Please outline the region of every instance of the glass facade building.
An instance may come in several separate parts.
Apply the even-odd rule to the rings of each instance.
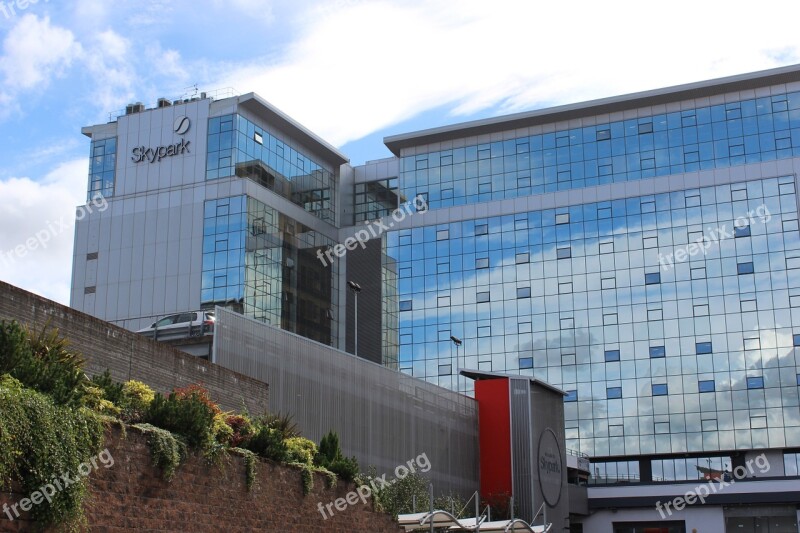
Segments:
[[[327,345],[336,345],[337,330],[332,307],[337,291],[337,264],[327,268],[318,261],[317,252],[333,245],[333,241],[253,198],[240,196],[206,201],[204,216],[202,290],[201,301],[203,306],[212,307],[218,305],[231,308],[245,315],[299,334]]]
[[[290,146],[263,127],[237,114],[209,118],[206,179],[215,179],[236,176],[250,179],[295,203],[323,220],[335,222],[336,173],[330,168],[326,168],[316,162],[309,156]]]
[[[533,376],[564,389],[567,447],[595,457],[600,478],[622,476],[637,480],[643,467],[648,480],[698,479],[696,466],[731,467],[732,457],[719,451],[800,448],[799,358],[793,341],[800,328],[800,241],[796,179],[791,163],[800,155],[800,91],[784,90],[743,91],[714,98],[677,98],[675,104],[644,105],[619,98],[614,113],[570,110],[569,120],[559,120],[558,110],[531,116],[529,127],[521,128],[522,118],[505,127],[501,118],[480,127],[470,124],[386,139],[400,161],[399,184],[402,195],[426,197],[431,213],[387,234],[388,254],[395,263],[398,283],[399,365],[402,371],[444,386],[469,392],[470,384],[457,374],[460,368]],[[695,454],[702,459],[665,459],[617,461],[613,457],[661,457],[673,454]],[[455,347],[451,335],[464,343]]]
[[[400,365],[405,371],[451,388],[457,388],[457,367],[532,375],[568,391],[566,414],[569,445],[591,455],[626,455],[791,446],[800,446],[800,419],[793,328],[800,327],[800,316],[792,307],[793,298],[800,300],[800,244],[794,176],[786,176],[733,184],[428,226],[390,233],[389,252],[397,262],[399,285]],[[464,340],[459,362],[449,336]],[[733,236],[737,224],[749,229],[746,236]],[[707,239],[704,251],[695,243]]]
[[[526,136],[401,157],[401,189],[411,197],[421,194],[426,197],[431,208],[448,207],[632,180],[788,158],[800,156],[800,91],[708,106]]]

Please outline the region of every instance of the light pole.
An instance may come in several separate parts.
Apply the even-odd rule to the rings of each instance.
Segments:
[[[361,286],[357,283],[352,281],[348,281],[347,284],[350,290],[354,293],[355,303],[355,318],[354,323],[355,341],[354,354],[358,357],[358,295],[361,290]]]
[[[456,347],[456,368],[458,374],[460,369],[459,354],[459,348],[462,344],[462,340],[452,335],[451,334],[450,339],[455,345]],[[457,374],[457,380],[459,379]]]

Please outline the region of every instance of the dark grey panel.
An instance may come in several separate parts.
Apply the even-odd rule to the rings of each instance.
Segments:
[[[359,245],[353,250],[348,252],[346,260],[347,280],[357,282],[363,288],[358,295],[358,356],[376,363],[382,364],[382,305],[381,262],[382,244],[381,239],[373,239],[366,242],[364,250]],[[347,317],[346,352],[355,353],[355,294],[347,288]]]

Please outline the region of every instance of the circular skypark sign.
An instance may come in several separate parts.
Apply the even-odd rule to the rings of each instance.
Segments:
[[[539,441],[537,467],[538,465],[539,482],[545,502],[551,507],[557,506],[560,500],[563,487],[563,469],[561,449],[554,431],[548,427],[541,433]]]

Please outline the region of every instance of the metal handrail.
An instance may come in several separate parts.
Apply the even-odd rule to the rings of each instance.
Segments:
[[[570,455],[578,457],[589,458],[588,454],[583,453],[579,451],[567,448],[566,451],[567,455]]]

